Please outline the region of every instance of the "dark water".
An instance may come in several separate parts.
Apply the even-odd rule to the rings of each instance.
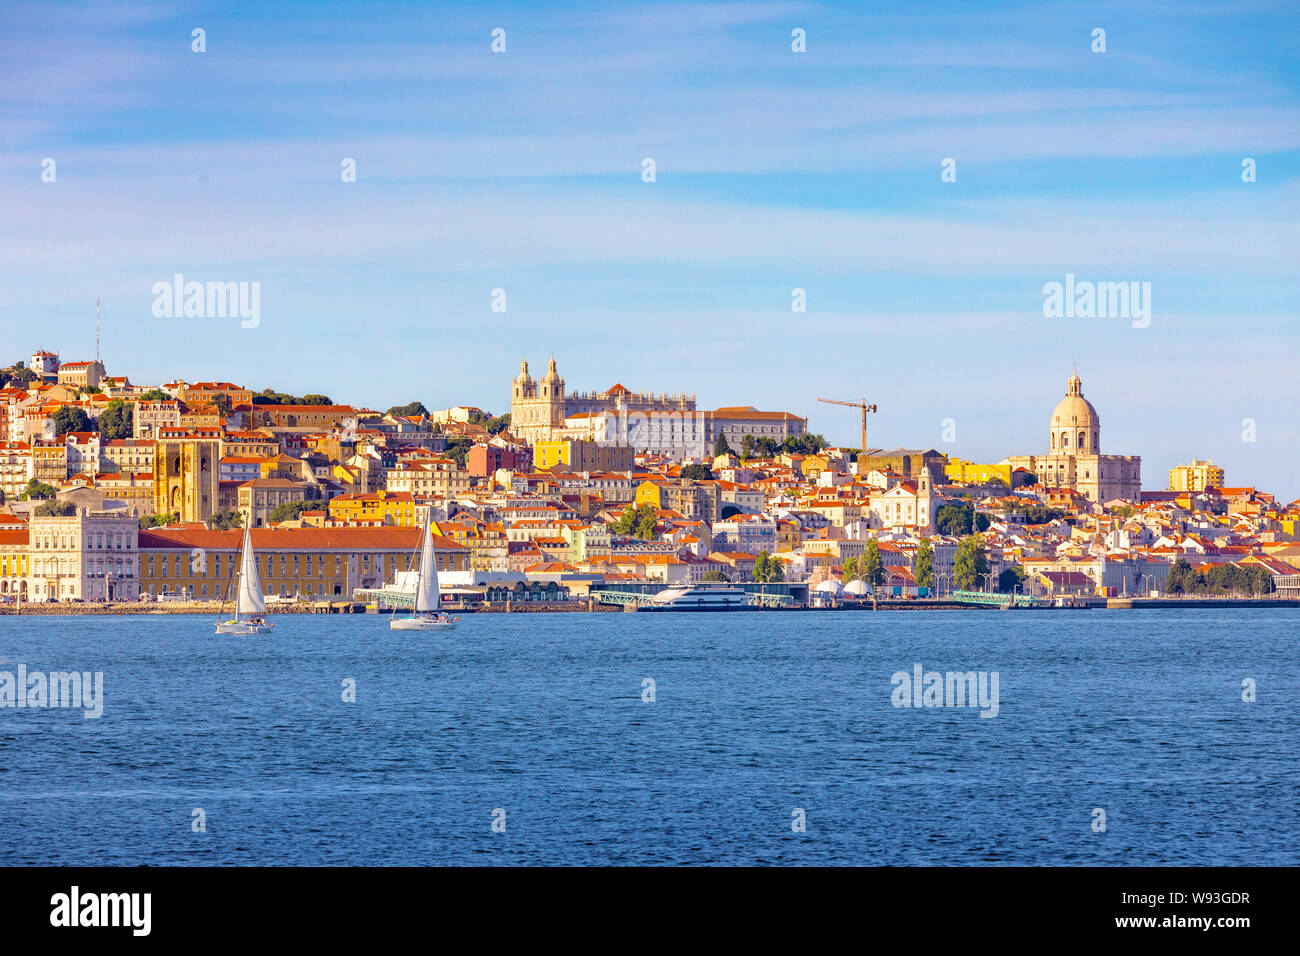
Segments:
[[[0,669],[103,671],[106,703],[98,721],[69,710],[0,709],[0,864],[668,864],[1293,864],[1299,862],[1300,610],[1170,610],[1166,611],[833,613],[470,615],[450,634],[391,633],[382,617],[280,617],[272,639],[215,637],[209,619],[171,616],[0,618]],[[998,671],[1000,713],[990,720],[969,708],[894,708],[890,676],[919,662],[928,670]],[[1257,682],[1258,701],[1242,702],[1243,678]],[[791,830],[794,808],[806,811],[806,833]],[[357,702],[341,700],[345,678],[356,680]],[[192,832],[193,809],[205,811],[207,832]],[[1106,812],[1106,833],[1093,832],[1093,808]],[[657,683],[654,703],[640,699],[647,676]],[[506,832],[491,830],[497,808],[505,810]]]

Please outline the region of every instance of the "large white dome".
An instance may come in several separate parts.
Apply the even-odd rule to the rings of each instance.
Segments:
[[[1061,400],[1053,411],[1050,423],[1050,449],[1052,454],[1100,454],[1099,432],[1100,420],[1095,408],[1083,397],[1080,378],[1074,373],[1067,382],[1067,395]]]

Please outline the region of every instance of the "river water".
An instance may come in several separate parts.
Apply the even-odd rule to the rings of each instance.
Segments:
[[[1130,611],[467,615],[451,633],[391,632],[378,616],[279,616],[269,638],[215,637],[211,619],[176,615],[0,618],[0,672],[102,671],[102,717],[86,719],[84,709],[0,707],[0,864],[1294,864],[1300,861],[1300,653],[1300,610],[1188,609]],[[984,672],[985,706],[894,706],[925,700],[897,687],[918,666],[925,672]],[[1256,700],[1243,701],[1243,681],[1253,682]],[[996,717],[989,697],[997,673]]]

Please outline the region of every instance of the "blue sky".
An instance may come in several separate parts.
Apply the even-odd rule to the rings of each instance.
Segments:
[[[880,406],[870,424],[872,445],[929,446],[976,461],[1045,450],[1047,419],[1075,362],[1103,422],[1102,451],[1143,455],[1144,486],[1161,489],[1171,465],[1212,456],[1233,484],[1255,483],[1288,499],[1300,496],[1297,357],[1300,353],[1300,10],[1294,3],[854,3],[436,4],[418,3],[36,4],[0,0],[0,361],[47,347],[74,361],[94,352],[94,297],[103,297],[105,364],[137,381],[220,378],[380,407],[418,398],[431,407],[469,402],[501,413],[521,352],[541,367],[553,351],[570,387],[695,391],[702,405],[750,404],[799,412],[832,441],[857,444],[857,414],[814,399],[867,396]],[[243,330],[236,319],[155,319],[151,285],[180,271],[189,279],[261,282],[261,325]],[[1123,319],[1043,318],[1043,285],[1069,273],[1086,280],[1151,282],[1152,324],[1139,330]],[[491,289],[506,289],[508,312],[491,312]],[[340,182],[343,158],[356,159],[357,183]],[[792,288],[806,289],[807,312],[790,311]],[[940,163],[955,158],[957,182],[940,182]],[[807,53],[791,52],[792,29],[806,30]],[[193,28],[206,30],[206,53],[191,52]],[[1244,157],[1256,160],[1257,182],[1241,182]],[[506,30],[506,53],[490,52],[495,27]],[[45,157],[56,159],[56,182],[40,181]],[[957,441],[941,441],[943,419],[956,419]],[[641,181],[644,157],[656,160],[656,182]],[[1106,30],[1106,53],[1091,52],[1096,27]],[[1256,421],[1256,442],[1241,440],[1245,418]]]

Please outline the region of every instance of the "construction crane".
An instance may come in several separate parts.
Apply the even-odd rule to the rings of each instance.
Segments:
[[[825,403],[858,408],[861,410],[861,445],[860,452],[864,454],[867,450],[866,440],[867,428],[867,414],[877,412],[877,406],[867,402],[865,398],[860,401],[848,401],[834,400],[818,397],[817,401]]]

